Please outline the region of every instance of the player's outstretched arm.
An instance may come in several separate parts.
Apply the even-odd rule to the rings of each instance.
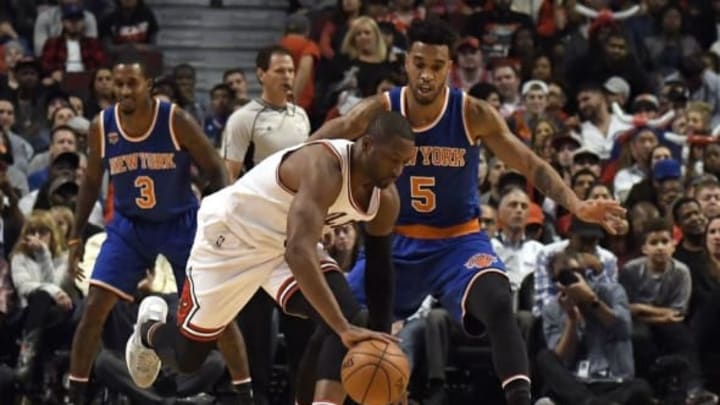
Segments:
[[[507,165],[523,174],[542,192],[580,218],[588,222],[601,223],[610,233],[616,233],[625,210],[616,201],[580,201],[572,190],[566,184],[554,168],[547,162],[543,160],[511,133],[505,121],[494,108],[485,102],[468,96],[466,112],[472,137],[476,140],[480,140],[499,158],[504,161]]]
[[[393,185],[382,191],[379,210],[375,218],[365,225],[365,247],[366,257],[365,280],[365,289],[369,314],[369,328],[375,330],[390,333],[393,319],[393,307],[395,291],[395,281],[392,257],[392,234],[400,209],[400,200],[397,188]]]
[[[172,119],[173,132],[176,136],[181,147],[187,150],[190,154],[193,160],[199,167],[207,179],[207,183],[203,190],[203,194],[209,194],[219,190],[229,184],[227,172],[218,154],[212,146],[200,127],[188,113],[181,109],[176,107]]]
[[[89,152],[87,159],[87,168],[81,185],[80,186],[74,216],[75,221],[71,233],[71,237],[68,243],[70,248],[69,255],[69,270],[74,277],[80,279],[84,278],[84,276],[77,266],[82,250],[82,236],[85,231],[89,216],[95,203],[99,197],[104,171],[101,154],[103,141],[98,122],[100,115],[97,115],[90,126],[87,139]]]
[[[332,330],[341,335],[348,329],[349,325],[323,276],[317,252],[317,245],[321,237],[327,212],[339,194],[342,186],[341,162],[322,145],[312,145],[301,149],[293,159],[289,158],[283,164],[280,175],[283,183],[297,191],[289,210],[287,222],[287,237],[285,258],[304,296]]]
[[[353,141],[363,135],[371,119],[379,112],[389,108],[385,95],[377,95],[362,100],[345,115],[331,120],[327,122],[320,128],[313,133],[308,140],[311,141],[322,139],[345,138]]]

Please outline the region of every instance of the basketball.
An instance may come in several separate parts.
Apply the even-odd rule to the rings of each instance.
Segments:
[[[363,405],[386,405],[400,400],[406,391],[409,380],[409,362],[399,346],[393,343],[373,339],[360,342],[348,352],[343,361],[341,371],[342,384],[348,395],[356,402]]]

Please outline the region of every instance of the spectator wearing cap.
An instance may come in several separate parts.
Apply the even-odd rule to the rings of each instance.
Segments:
[[[531,18],[526,14],[516,12],[511,9],[512,0],[491,0],[492,8],[474,13],[467,18],[463,34],[475,37],[481,41],[481,46],[483,53],[489,61],[507,57],[510,49],[512,37],[516,30],[522,27],[530,30],[534,30],[534,24]]]
[[[603,161],[610,159],[612,149],[615,141],[619,134],[631,128],[631,126],[623,122],[613,114],[610,113],[609,106],[605,94],[601,88],[593,84],[587,84],[582,86],[577,96],[578,108],[582,120],[579,132],[584,146],[595,152],[600,158]]]
[[[503,191],[498,210],[499,232],[490,240],[498,257],[502,259],[506,266],[507,272],[514,298],[517,305],[517,293],[525,277],[532,273],[535,267],[535,260],[539,251],[543,246],[540,242],[527,237],[525,230],[527,226],[532,203],[524,189],[516,186],[511,186]]]
[[[144,0],[133,0],[129,1],[120,1],[118,7],[104,18],[100,26],[99,36],[108,51],[114,47],[130,45],[134,47],[142,49],[155,43],[155,38],[159,28],[153,11],[145,4]]]
[[[46,40],[42,50],[41,59],[43,70],[54,82],[61,83],[64,72],[90,72],[106,64],[107,59],[100,42],[96,37],[89,37],[85,33],[84,9],[79,5],[70,4],[62,6],[62,34]]]
[[[48,151],[37,155],[33,159],[30,166],[38,168],[34,171],[32,171],[28,179],[31,191],[37,189],[48,180],[49,170],[50,163],[59,155],[68,152],[77,152],[77,136],[70,126],[65,125],[61,125],[54,128],[51,133],[51,143]]]
[[[570,174],[574,175],[581,170],[590,170],[595,176],[599,178],[601,174],[601,163],[600,156],[590,148],[582,147],[573,151]]]
[[[622,203],[625,201],[633,185],[638,183],[649,175],[651,168],[651,152],[659,143],[658,135],[653,128],[645,127],[641,127],[630,131],[629,138],[626,142],[629,147],[629,155],[625,153],[618,165],[620,169],[614,177],[613,186],[615,197]]]
[[[588,281],[612,283],[617,283],[618,268],[617,263],[617,257],[611,252],[599,246],[599,242],[605,234],[601,226],[584,222],[573,216],[571,222],[569,238],[545,246],[538,252],[534,274],[534,282],[535,294],[533,310],[533,315],[537,317],[541,316],[543,308],[559,291],[552,277],[550,264],[553,257],[559,253],[565,253],[577,258],[579,262],[579,266],[585,272]]]
[[[521,107],[515,110],[511,116],[507,119],[510,130],[527,142],[535,143],[532,137],[533,133],[531,128],[534,128],[538,121],[546,117],[547,99],[548,89],[547,84],[539,80],[531,80],[523,83],[521,92],[522,102]]]
[[[657,117],[660,109],[659,99],[653,94],[644,93],[646,94],[640,94],[636,96],[632,103],[630,111],[634,114],[642,114],[649,119],[653,119]]]
[[[310,22],[308,18],[301,14],[294,14],[287,18],[285,29],[285,35],[281,39],[279,44],[290,52],[295,66],[295,78],[293,84],[293,96],[296,104],[300,106],[307,111],[311,111],[315,94],[315,76],[317,67],[320,57],[320,50],[318,45],[313,40],[309,38],[310,28]]]
[[[62,19],[65,12],[65,7],[69,6],[73,6],[77,7],[81,5],[81,0],[59,0],[59,5],[50,7],[39,13],[34,25],[34,49],[37,56],[41,55],[46,41],[50,38],[61,36],[63,29]],[[90,11],[82,10],[83,30],[84,36],[94,38],[98,37],[97,22],[95,17]]]
[[[72,178],[78,185],[82,180],[85,168],[87,164],[85,156],[74,152],[65,152],[56,156],[48,168],[48,177],[44,184],[38,189],[32,191],[21,198],[18,204],[20,211],[26,216],[36,209],[41,209],[48,210],[53,206],[53,202],[64,201],[69,205],[73,204],[76,197],[65,193],[58,195],[52,196],[50,192],[51,184],[56,186],[62,182],[55,180],[60,177],[67,178]],[[104,227],[103,214],[102,208],[99,202],[95,202],[88,221],[93,225],[95,229]],[[68,186],[61,191],[68,191],[72,187]],[[69,206],[73,212],[75,207]]]
[[[604,82],[603,87],[607,94],[608,102],[611,106],[613,102],[617,102],[621,107],[625,107],[629,99],[631,91],[630,86],[625,79],[617,76],[612,76]]]
[[[13,131],[15,123],[15,109],[9,97],[5,95],[0,95],[0,127],[7,135],[11,146],[13,159],[12,166],[16,168],[21,172],[26,175],[28,174],[28,165],[34,154],[32,145]]]
[[[654,166],[652,173],[652,179],[653,193],[651,202],[655,204],[662,215],[669,218],[672,211],[671,208],[673,202],[683,194],[684,190],[681,179],[682,175],[680,162],[672,159],[658,161]]]
[[[454,87],[469,91],[475,85],[482,82],[490,82],[490,75],[488,70],[486,70],[483,56],[478,39],[470,36],[461,40],[456,49],[456,55],[457,63],[454,64],[450,73],[450,84]]]
[[[49,144],[48,138],[42,136],[41,131],[46,121],[44,107],[45,96],[46,90],[41,84],[40,80],[42,76],[42,69],[38,61],[33,57],[24,57],[17,62],[15,68],[15,73],[18,83],[18,88],[10,93],[11,98],[15,109],[15,131],[32,145],[34,150],[38,152],[46,150]]]
[[[520,84],[520,80],[519,73],[516,67],[510,63],[506,62],[497,64],[493,67],[492,74],[493,83],[497,88],[500,94],[502,103],[500,110],[500,114],[505,118],[510,117],[515,110],[521,105]]]
[[[566,181],[567,185],[570,183],[570,179],[575,151],[579,150],[582,145],[580,139],[575,135],[566,131],[558,134],[552,139],[552,146],[554,153],[553,165],[556,169]]]

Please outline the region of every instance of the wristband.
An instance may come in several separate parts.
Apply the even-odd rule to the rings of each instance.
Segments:
[[[82,244],[82,240],[79,238],[72,238],[74,239],[70,239],[67,243],[69,247],[75,246],[76,245],[80,245]]]

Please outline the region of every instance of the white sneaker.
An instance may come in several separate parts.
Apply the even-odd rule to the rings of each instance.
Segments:
[[[126,344],[126,361],[129,372],[136,385],[141,388],[149,388],[154,383],[161,369],[161,362],[154,350],[148,348],[143,345],[141,340],[140,329],[141,325],[150,320],[164,323],[167,317],[168,309],[167,303],[161,298],[156,296],[149,296],[142,301],[139,308],[137,319],[133,333]]]

